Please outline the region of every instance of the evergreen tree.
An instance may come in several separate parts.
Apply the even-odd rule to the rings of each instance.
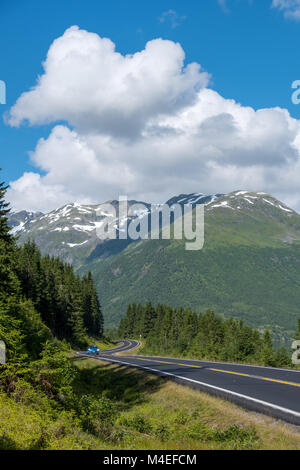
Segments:
[[[299,317],[297,324],[298,327],[297,330],[295,338],[296,340],[300,340],[300,319]]]
[[[7,216],[10,212],[9,205],[5,200],[5,195],[8,187],[6,186],[5,186],[4,182],[0,182],[0,240],[4,240],[6,242],[11,242],[13,238],[12,237],[9,233],[10,229],[8,226],[7,221]],[[0,170],[1,172],[1,167]]]
[[[189,357],[194,357],[200,359],[209,359],[240,362],[257,362],[267,365],[290,365],[290,360],[285,349],[275,352],[273,348],[270,332],[266,331],[263,336],[256,330],[244,325],[243,321],[231,318],[223,320],[209,310],[204,314],[198,315],[190,309],[179,308],[175,309],[167,305],[158,304],[155,308],[150,302],[145,305],[129,304],[125,317],[121,320],[118,331],[119,338],[139,338],[140,333],[146,339],[144,349],[147,354],[154,355],[163,354],[174,355],[178,354]]]
[[[151,303],[152,302],[147,302],[147,303],[144,309],[142,317],[142,331],[141,333],[143,337],[147,337],[152,330],[154,326],[157,316],[156,312]]]
[[[269,366],[273,366],[275,361],[274,360],[274,353],[270,332],[266,330],[263,335],[263,342],[261,352],[261,360],[262,364]]]

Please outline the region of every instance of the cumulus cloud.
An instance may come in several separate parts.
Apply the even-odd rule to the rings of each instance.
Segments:
[[[272,6],[273,8],[277,8],[282,11],[283,11],[285,17],[293,19],[299,21],[300,19],[300,0],[273,0],[272,2]]]
[[[192,103],[197,98],[197,90],[208,84],[209,76],[206,72],[202,72],[199,64],[192,63],[184,67],[185,54],[180,45],[171,41],[159,39],[148,42],[144,50],[135,54],[123,56],[116,51],[114,43],[109,39],[103,38],[73,26],[66,31],[63,36],[54,41],[49,50],[44,65],[44,72],[33,89],[22,94],[10,111],[9,124],[16,126],[27,120],[31,124],[39,124],[65,120],[72,126],[118,136],[135,136],[140,133],[148,119],[159,114],[169,114],[184,106]]]
[[[27,209],[47,211],[61,205],[62,201],[71,200],[72,195],[68,194],[63,186],[56,184],[47,184],[44,177],[43,179],[40,174],[31,172],[25,172],[22,177],[17,180],[10,183],[10,187],[8,190],[8,198],[12,203],[12,207],[17,210]]]
[[[292,206],[300,208],[298,184],[300,165],[300,123],[285,110],[278,108],[255,110],[223,97],[208,87],[209,75],[197,64],[184,65],[184,53],[180,45],[169,41],[158,40],[150,41],[143,51],[125,57],[116,52],[113,42],[73,26],[51,45],[44,65],[45,71],[34,88],[22,94],[8,115],[9,124],[17,126],[26,120],[31,124],[55,123],[48,138],[40,140],[30,155],[31,161],[43,176],[38,173],[26,173],[11,185],[8,196],[15,209],[49,210],[69,202],[98,203],[126,194],[131,198],[156,202],[161,202],[173,195],[184,192],[227,192],[241,188],[270,192]],[[64,126],[56,121],[65,121]]]

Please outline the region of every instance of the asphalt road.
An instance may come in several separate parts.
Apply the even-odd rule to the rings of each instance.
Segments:
[[[95,357],[101,360],[117,363],[146,370],[172,379],[180,383],[226,399],[251,410],[261,412],[300,426],[300,371],[257,366],[181,359],[158,357],[130,356],[115,356],[117,352],[125,352],[136,348],[139,342],[126,340],[119,346],[113,349],[100,351],[100,355]],[[86,355],[86,353],[77,353],[81,355]]]

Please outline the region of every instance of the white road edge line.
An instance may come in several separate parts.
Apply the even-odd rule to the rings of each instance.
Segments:
[[[234,392],[230,390],[221,388],[213,385],[202,382],[184,377],[157,369],[150,368],[145,366],[137,365],[125,362],[112,359],[102,358],[97,359],[102,360],[109,362],[114,362],[127,365],[134,367],[143,369],[148,370],[162,374],[171,376],[176,377],[182,380],[194,383],[223,392],[227,393],[240,398],[246,399],[253,402],[287,413],[300,418],[300,413],[294,411],[274,404],[245,395]]]

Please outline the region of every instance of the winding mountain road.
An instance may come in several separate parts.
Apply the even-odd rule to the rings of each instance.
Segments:
[[[182,384],[187,385],[233,402],[250,410],[261,412],[296,425],[300,425],[300,371],[285,369],[236,364],[160,357],[132,356],[116,356],[116,353],[125,353],[134,349],[140,344],[136,341],[130,340],[123,340],[121,345],[115,348],[101,351],[95,358],[101,360],[141,369],[170,378]],[[77,353],[84,356],[88,354],[85,353]]]

